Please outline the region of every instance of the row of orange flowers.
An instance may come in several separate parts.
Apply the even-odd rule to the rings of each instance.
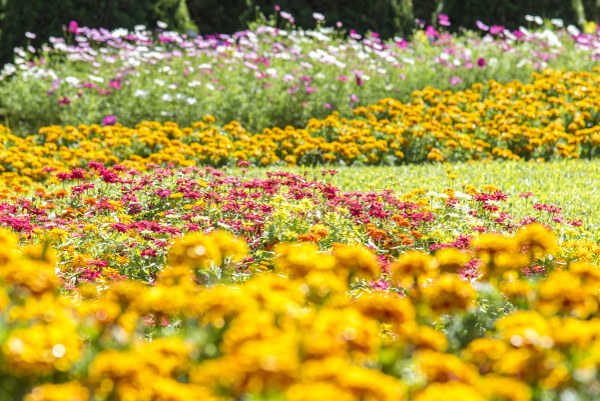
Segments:
[[[354,118],[341,118],[336,112],[321,120],[311,119],[305,128],[276,127],[257,133],[248,132],[236,121],[220,126],[210,115],[189,127],[179,127],[175,122],[142,122],[134,128],[119,126],[50,126],[24,138],[13,135],[7,127],[0,125],[0,169],[2,179],[25,182],[45,180],[52,169],[65,170],[86,166],[90,160],[108,164],[121,163],[125,166],[143,170],[147,164],[188,166],[195,165],[224,166],[246,161],[258,166],[277,165],[320,165],[334,164],[357,165],[388,165],[434,161],[458,161],[488,159],[527,159],[592,158],[597,156],[600,143],[600,69],[588,72],[570,72],[547,70],[536,75],[530,85],[518,82],[475,84],[469,90],[452,92],[428,88],[414,92],[412,101],[407,104],[388,98],[370,106],[356,109]]]

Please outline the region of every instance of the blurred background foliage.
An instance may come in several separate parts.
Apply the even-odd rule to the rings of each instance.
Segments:
[[[0,0],[0,63],[9,62],[13,56],[13,48],[27,44],[25,32],[34,32],[38,36],[33,42],[34,46],[47,41],[49,36],[60,36],[70,20],[77,21],[80,26],[99,27],[110,29],[119,27],[131,29],[138,24],[143,24],[151,28],[156,27],[156,21],[166,22],[172,30],[201,34],[230,33],[246,29],[249,23],[273,14],[276,6],[294,16],[296,26],[309,29],[315,26],[313,12],[319,12],[326,17],[325,25],[334,26],[341,21],[345,30],[355,29],[359,34],[368,31],[378,32],[384,39],[396,36],[408,37],[414,29],[416,19],[426,24],[436,24],[438,14],[447,14],[452,22],[451,30],[474,27],[477,20],[514,29],[525,23],[524,16],[528,14],[549,18],[562,18],[566,24],[582,25],[586,21],[598,21],[600,17],[600,0],[373,0],[369,1],[353,0],[342,2],[335,0],[142,0],[63,0],[59,2],[50,2],[46,0]]]

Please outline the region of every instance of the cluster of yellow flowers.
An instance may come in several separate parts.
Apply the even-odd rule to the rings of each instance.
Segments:
[[[85,284],[71,291],[60,290],[51,249],[43,246],[18,246],[18,236],[8,231],[0,231],[0,398],[31,401],[101,401],[274,399],[283,401],[354,400],[470,400],[527,401],[575,390],[592,398],[600,396],[600,373],[599,267],[581,262],[548,268],[546,276],[525,277],[519,272],[556,251],[556,240],[550,231],[536,224],[523,228],[513,238],[482,234],[475,250],[486,278],[477,284],[460,279],[456,272],[471,261],[472,256],[455,249],[443,249],[432,255],[416,252],[406,253],[386,266],[370,250],[359,245],[335,245],[330,252],[322,252],[313,242],[277,244],[272,266],[247,274],[247,279],[229,283],[207,280],[207,274],[227,274],[222,267],[247,255],[245,242],[222,231],[186,236],[176,241],[169,253],[169,263],[150,287],[130,279],[103,285]]]
[[[468,90],[452,92],[429,88],[414,92],[412,102],[404,103],[386,98],[376,104],[356,109],[354,118],[342,118],[335,112],[323,119],[311,119],[304,128],[278,127],[267,129],[260,133],[247,132],[236,120],[219,127],[211,115],[189,127],[180,127],[174,122],[142,122],[136,127],[87,125],[42,127],[37,134],[21,137],[11,133],[7,127],[0,125],[0,170],[3,179],[45,180],[48,176],[48,169],[69,170],[75,167],[85,167],[90,160],[108,164],[121,163],[127,167],[143,170],[147,164],[204,165],[221,166],[246,161],[259,165],[308,165],[336,163],[373,165],[485,159],[537,159],[595,157],[600,143],[600,123],[597,109],[600,90],[600,68],[590,72],[568,72],[549,70],[535,75],[531,85],[518,82],[475,84]]]

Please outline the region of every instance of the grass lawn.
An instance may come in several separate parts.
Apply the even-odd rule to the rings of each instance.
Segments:
[[[428,191],[439,192],[451,186],[459,192],[466,184],[481,189],[484,185],[493,184],[509,195],[508,203],[511,213],[517,216],[526,215],[533,203],[553,204],[562,208],[565,219],[583,219],[586,228],[600,238],[600,160],[564,160],[554,162],[536,163],[505,161],[496,161],[484,163],[473,163],[410,165],[394,167],[345,167],[335,168],[338,172],[331,182],[347,191],[373,191],[390,189],[404,194],[420,187]],[[294,168],[282,169],[297,173],[308,172],[309,176],[319,176],[324,167],[315,168]],[[283,170],[272,168],[270,169],[251,169],[249,174],[264,177],[267,171]],[[530,191],[534,194],[527,203],[518,194]],[[451,167],[456,177],[452,183],[446,171]]]

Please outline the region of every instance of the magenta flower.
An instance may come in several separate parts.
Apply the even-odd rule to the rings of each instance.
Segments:
[[[499,35],[499,34],[504,32],[505,29],[504,26],[503,26],[494,25],[490,27],[490,33],[493,35]]]
[[[481,57],[477,59],[477,64],[480,68],[484,68],[487,64],[485,58]]]
[[[103,122],[102,122],[104,126],[110,126],[115,125],[117,121],[117,117],[113,115],[107,115],[103,118]]]
[[[68,32],[70,33],[77,34],[79,31],[79,26],[77,22],[73,20],[72,19],[69,23],[68,28]]]
[[[120,90],[122,87],[120,80],[114,79],[109,81],[109,85],[112,89],[113,88],[117,90]]]
[[[436,38],[438,35],[438,33],[433,26],[427,26],[426,30],[425,28],[425,33],[426,35],[430,40]]]
[[[69,105],[71,102],[69,98],[65,96],[64,96],[57,102],[61,105]]]

